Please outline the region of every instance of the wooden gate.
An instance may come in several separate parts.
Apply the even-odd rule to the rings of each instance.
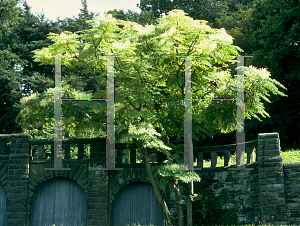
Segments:
[[[0,225],[5,225],[5,221],[6,209],[6,196],[5,191],[2,185],[0,185]]]
[[[55,223],[55,226],[86,226],[86,213],[87,209],[86,196],[82,188],[78,184],[73,181],[66,179],[56,179],[44,185],[38,190],[33,203],[32,224],[34,226],[51,226]]]
[[[112,221],[113,226],[127,226],[128,223],[131,226],[135,224],[138,225],[138,223],[142,225],[150,225],[162,226],[164,218],[160,207],[157,201],[152,185],[143,183],[137,183],[126,188],[118,194],[113,204],[112,215],[113,218]]]

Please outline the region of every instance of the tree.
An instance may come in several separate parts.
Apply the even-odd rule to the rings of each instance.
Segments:
[[[232,12],[236,12],[238,10],[236,6],[237,3],[244,5],[249,5],[253,0],[226,0],[221,1],[203,0],[147,0],[142,0],[136,5],[140,8],[142,12],[149,11],[153,11],[155,17],[160,18],[165,15],[169,12],[174,9],[179,9],[184,10],[184,12],[188,13],[191,18],[199,20],[204,20],[208,21],[209,25],[215,28],[215,19],[218,18],[220,13],[222,13],[229,16]]]
[[[94,13],[88,13],[87,8],[86,1],[82,1],[83,5],[79,18],[60,20],[53,22],[48,20],[44,21],[44,14],[36,16],[30,12],[31,7],[25,1],[23,4],[23,9],[15,7],[18,1],[1,1],[2,7],[1,21],[3,21],[1,32],[2,35],[1,44],[4,51],[1,57],[2,69],[1,83],[2,97],[0,112],[0,126],[2,133],[22,132],[22,128],[16,125],[15,120],[19,112],[18,108],[12,106],[17,104],[23,96],[28,96],[33,92],[37,92],[41,93],[49,88],[54,87],[53,74],[53,65],[41,65],[33,61],[33,50],[49,46],[54,43],[46,37],[51,32],[59,34],[63,31],[69,31],[74,32],[92,28],[84,21],[93,19]],[[77,84],[77,90],[82,89],[85,91],[91,90],[95,92],[104,87],[97,86],[97,79],[89,74],[85,75],[77,67],[76,70],[63,69],[63,75],[75,77],[74,74],[80,77],[81,81],[80,85],[76,79],[69,81]],[[40,129],[43,127],[40,124]]]
[[[13,106],[22,96],[21,96],[19,87],[21,86],[21,81],[18,75],[15,71],[15,66],[22,63],[22,59],[13,52],[12,48],[15,44],[15,40],[16,36],[13,32],[13,27],[18,25],[20,9],[16,7],[18,1],[14,0],[2,0],[0,3],[0,66],[0,88],[1,92],[0,97],[0,129],[1,133],[9,133],[15,129],[17,129],[14,122],[15,118],[18,113],[18,109]]]
[[[299,101],[300,99],[298,85],[299,87],[299,32],[300,28],[299,21],[299,6],[298,1],[278,1],[269,0],[265,1],[255,1],[252,7],[248,8],[239,6],[239,11],[230,16],[222,15],[217,21],[218,27],[224,27],[234,38],[234,44],[239,46],[244,50],[246,55],[254,56],[248,60],[249,64],[254,65],[259,68],[267,67],[276,80],[280,82],[286,87],[288,87],[287,93],[288,97],[281,97],[273,95],[269,96],[272,104],[265,102],[266,108],[271,117],[259,122],[256,120],[250,121],[245,121],[246,128],[246,134],[249,140],[254,138],[251,135],[253,131],[268,132],[276,131],[280,133],[282,142],[281,145],[282,149],[300,147],[299,139],[297,138],[300,134],[299,123],[294,123],[299,121]],[[279,107],[282,110],[278,111]]]
[[[52,33],[48,36],[56,43],[46,48],[34,51],[36,61],[45,64],[54,64],[54,56],[63,55],[61,64],[71,67],[82,64],[86,66],[84,72],[90,72],[99,73],[99,84],[106,84],[106,60],[98,57],[111,54],[125,57],[115,60],[116,136],[117,142],[132,142],[137,144],[139,153],[143,156],[144,162],[156,196],[168,225],[172,225],[169,211],[153,174],[160,173],[166,176],[171,176],[174,184],[180,179],[190,182],[199,180],[195,172],[175,171],[169,167],[175,162],[183,168],[183,164],[179,155],[173,154],[169,138],[178,139],[183,138],[184,106],[184,60],[175,56],[188,55],[201,55],[193,61],[193,99],[219,97],[234,98],[236,94],[236,80],[229,70],[223,69],[235,61],[231,55],[237,55],[241,49],[232,45],[232,39],[224,29],[213,29],[206,25],[206,21],[198,21],[186,16],[182,10],[172,10],[169,15],[159,19],[159,25],[149,25],[144,27],[136,23],[127,21],[117,20],[109,14],[89,22],[94,26],[80,35],[69,32],[64,32],[59,35]],[[193,107],[193,139],[198,140],[217,131],[225,133],[235,130],[236,118],[236,104],[225,103],[205,102],[198,101]],[[269,96],[268,92],[275,94],[284,95],[276,86],[285,87],[271,77],[267,70],[258,70],[254,67],[246,67],[245,83],[246,99],[246,118],[268,116],[261,101]],[[73,103],[71,107],[62,107],[63,116],[63,132],[72,129],[81,132],[88,128],[87,122],[96,122],[100,118],[106,117],[106,109],[100,109],[88,102],[85,106]],[[18,118],[23,127],[37,118],[30,111],[40,111],[39,120],[43,122],[47,117],[53,119],[53,87],[42,94],[36,93],[22,100],[20,107],[22,110]],[[160,166],[153,171],[150,167],[149,148],[154,148],[166,155],[170,164],[166,166]],[[106,90],[100,90],[94,94],[81,91],[77,94],[85,97],[106,98]],[[63,80],[63,98],[76,93]],[[105,128],[105,122],[94,124],[95,131]],[[79,41],[80,37],[87,41],[83,44]],[[121,30],[116,24],[124,26]],[[216,112],[216,108],[221,110]]]

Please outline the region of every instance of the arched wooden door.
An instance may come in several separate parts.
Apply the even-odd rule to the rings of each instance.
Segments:
[[[33,203],[32,226],[51,226],[55,223],[55,226],[86,226],[86,213],[87,209],[86,196],[82,188],[78,184],[73,181],[66,179],[56,179],[44,185],[38,190]]]
[[[0,186],[0,225],[5,225],[5,221],[6,209],[6,196],[4,188],[1,184]]]
[[[160,207],[158,203],[153,189],[150,184],[141,183],[137,183],[126,188],[120,192],[117,196],[113,204],[112,213],[112,226],[127,226],[128,223],[131,226],[135,224],[138,225],[138,223],[142,225],[149,225],[162,226],[164,218]]]

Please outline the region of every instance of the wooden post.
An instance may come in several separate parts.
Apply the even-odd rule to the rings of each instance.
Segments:
[[[215,152],[210,152],[211,158],[211,167],[216,167],[217,163],[217,152],[213,151]]]
[[[5,153],[5,146],[6,140],[0,140],[0,154],[4,155]]]
[[[116,163],[118,164],[122,164],[123,149],[117,149],[117,156]]]
[[[203,152],[197,152],[197,168],[203,168]]]
[[[51,144],[51,159],[54,159],[54,144]]]
[[[70,144],[66,144],[64,145],[65,151],[65,159],[70,159]]]
[[[80,143],[79,145],[78,143],[78,159],[83,159],[84,151],[84,144]]]
[[[136,162],[136,149],[135,148],[133,149],[134,148],[130,149],[130,162],[131,164],[135,164]]]
[[[38,145],[38,159],[43,159],[44,157],[44,145],[42,144],[40,145]]]
[[[225,150],[223,151],[224,155],[224,166],[231,166],[231,160],[230,162],[231,157],[231,153],[230,150]]]
[[[258,162],[258,145],[255,146],[256,154],[256,162]]]
[[[254,147],[246,147],[247,153],[247,164],[253,163],[254,161],[253,151]]]

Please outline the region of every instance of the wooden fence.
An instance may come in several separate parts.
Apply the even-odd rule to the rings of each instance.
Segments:
[[[230,162],[231,157],[236,151],[236,144],[230,144],[228,145],[211,146],[201,147],[194,147],[193,150],[194,158],[197,157],[197,168],[202,168],[203,171],[220,171],[227,170],[231,167]],[[62,139],[62,141],[64,152],[64,160],[66,163],[77,159],[70,159],[70,145],[77,145],[78,151],[77,160],[84,160],[84,144],[91,144],[91,155],[88,161],[99,161],[99,157],[101,161],[106,159],[106,138],[90,138],[88,139]],[[120,143],[116,143],[115,148],[117,152],[115,168],[143,168],[145,167],[144,163],[136,163],[136,152],[137,146],[134,144]],[[30,142],[30,146],[37,145],[38,149],[37,161],[44,160],[44,145],[51,145],[51,155],[50,162],[52,162],[54,158],[54,139],[32,139]],[[247,154],[247,162],[244,164],[251,164],[257,162],[258,138],[256,140],[245,142],[245,150]],[[164,154],[155,150],[150,150],[149,153],[155,153],[157,158],[157,163],[151,163],[151,165],[163,164],[163,161],[167,158]],[[2,136],[0,140],[0,154],[5,154],[7,150],[6,144],[11,140],[9,139],[4,140]],[[205,153],[209,153],[211,161],[211,169],[207,168],[203,168],[203,163]],[[130,163],[126,164],[122,162],[124,151],[130,149]],[[217,156],[224,156],[224,167],[216,167],[217,163]],[[95,155],[95,149],[101,149],[100,155]],[[254,147],[256,151],[256,158],[254,161]],[[30,157],[33,161],[33,154],[31,150]],[[97,142],[98,146],[94,146]]]

